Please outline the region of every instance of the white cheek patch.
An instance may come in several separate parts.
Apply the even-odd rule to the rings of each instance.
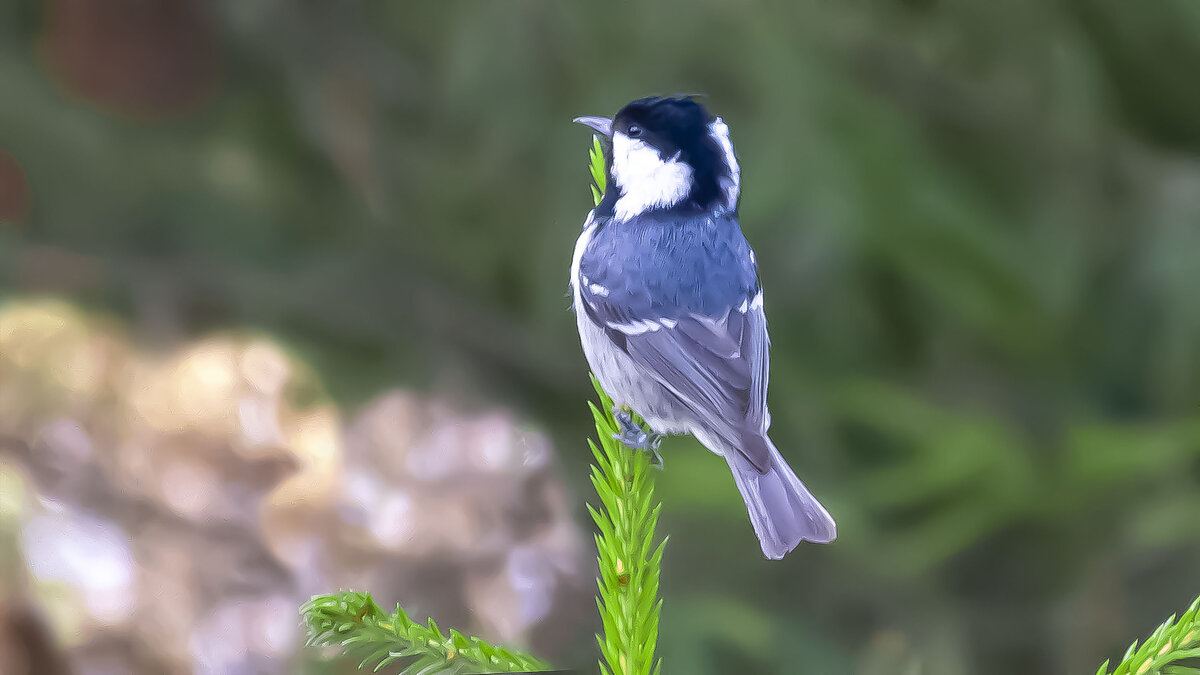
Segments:
[[[617,131],[613,136],[613,155],[612,170],[614,181],[621,194],[614,207],[614,215],[619,220],[626,220],[652,208],[670,207],[685,199],[693,186],[693,169],[677,156],[667,160],[661,158],[657,149],[638,139],[632,139],[623,133]]]
[[[730,172],[730,178],[721,180],[726,197],[726,207],[732,209],[736,206],[740,189],[740,168],[736,158],[730,138],[728,127],[719,116],[709,126],[709,133],[723,151],[725,160]]]

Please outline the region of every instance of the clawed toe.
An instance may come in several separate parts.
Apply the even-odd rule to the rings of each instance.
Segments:
[[[660,435],[651,441],[651,446],[648,450],[650,457],[650,466],[659,470],[664,470],[664,460],[662,456],[658,451],[658,447],[660,446],[662,437]]]
[[[663,435],[652,433],[648,433],[634,422],[631,414],[619,408],[613,408],[614,417],[622,431],[612,436],[626,446],[632,449],[649,453],[652,467],[663,469],[663,460],[658,451],[662,441]]]

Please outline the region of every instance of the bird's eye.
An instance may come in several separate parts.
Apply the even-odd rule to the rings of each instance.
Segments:
[[[630,125],[627,134],[630,138],[637,138],[641,136],[643,132],[643,130],[640,126],[636,125]]]

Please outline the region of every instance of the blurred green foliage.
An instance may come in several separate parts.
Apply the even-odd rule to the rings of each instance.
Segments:
[[[836,545],[803,547],[779,564],[762,560],[725,465],[689,440],[669,441],[659,487],[672,546],[663,576],[662,656],[685,673],[790,672],[800,658],[818,673],[1087,673],[1200,588],[1200,164],[1200,5],[1190,0],[955,3],[933,0],[856,3],[668,2],[633,6],[551,2],[333,3],[212,2],[181,19],[134,20],[150,3],[121,3],[135,35],[162,35],[149,43],[84,31],[61,16],[88,3],[16,1],[0,4],[0,149],[20,167],[28,186],[28,212],[0,228],[0,285],[11,294],[56,293],[127,315],[149,344],[232,324],[270,330],[314,364],[340,402],[351,406],[396,381],[513,401],[554,430],[584,511],[588,383],[565,293],[571,247],[590,203],[583,157],[589,134],[568,121],[579,114],[610,114],[629,99],[652,93],[699,92],[729,122],[743,168],[742,226],[758,252],[774,340],[772,401],[775,441],[840,522]],[[584,635],[578,662],[592,663]]]

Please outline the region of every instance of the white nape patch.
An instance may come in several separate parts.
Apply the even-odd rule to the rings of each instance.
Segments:
[[[605,287],[599,284],[589,283],[588,286],[589,289],[592,294],[602,297],[607,297],[609,294],[609,290]]]
[[[718,116],[709,126],[710,135],[717,143],[722,150],[730,172],[730,178],[721,182],[726,195],[726,207],[731,210],[736,206],[740,190],[740,167],[737,161],[730,138],[728,126]]]
[[[615,132],[613,136],[613,149],[612,172],[614,181],[621,194],[614,206],[615,220],[624,221],[649,209],[670,207],[682,201],[691,190],[693,183],[693,169],[677,155],[667,160],[661,158],[657,149],[638,139],[632,139],[622,132]]]

